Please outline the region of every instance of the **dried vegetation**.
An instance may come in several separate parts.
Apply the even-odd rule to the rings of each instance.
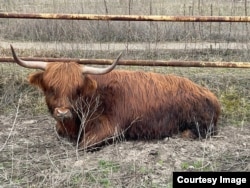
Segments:
[[[27,84],[26,78],[30,71],[12,64],[0,63],[0,187],[167,187],[172,187],[171,180],[173,171],[250,171],[249,143],[250,135],[250,70],[246,69],[183,68],[165,67],[117,67],[123,69],[152,71],[167,74],[172,73],[190,78],[197,83],[209,88],[218,96],[222,106],[222,115],[220,121],[220,134],[216,137],[200,141],[183,140],[178,138],[172,138],[158,141],[140,142],[128,142],[121,135],[120,142],[105,147],[99,151],[91,152],[79,151],[67,141],[57,137],[54,128],[55,121],[49,116],[41,92]],[[20,43],[25,46],[17,49],[20,56],[111,58],[116,57],[117,51],[106,49],[98,51],[91,47],[84,52],[77,44],[84,44],[89,45],[94,42],[98,44],[114,42],[119,42],[125,47],[124,59],[163,59],[225,61],[244,61],[249,62],[250,56],[248,45],[243,49],[196,49],[164,50],[158,49],[158,43],[176,42],[187,43],[209,42],[213,43],[224,42],[229,44],[234,41],[239,44],[249,42],[249,25],[245,23],[178,23],[126,22],[31,20],[0,19],[0,39],[5,42]],[[100,0],[95,1],[85,0],[64,1],[54,0],[28,0],[10,1],[0,0],[0,11],[17,12],[83,13],[106,14],[197,15],[247,15],[250,7],[249,1],[226,0],[220,1],[190,1],[182,0],[170,1],[152,0],[148,1]],[[130,49],[134,42],[140,43],[144,42],[147,47],[145,51]],[[11,51],[0,43],[0,56],[9,56]],[[59,48],[48,49],[49,43],[55,44]],[[62,46],[62,42],[67,42],[67,46]],[[34,45],[29,46],[28,41]]]

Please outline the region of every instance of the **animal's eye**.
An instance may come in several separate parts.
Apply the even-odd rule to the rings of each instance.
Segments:
[[[76,90],[76,94],[78,95],[81,94],[81,88],[79,86]]]
[[[46,90],[46,94],[50,96],[55,96],[56,94],[55,89],[53,88],[48,88],[48,90]]]

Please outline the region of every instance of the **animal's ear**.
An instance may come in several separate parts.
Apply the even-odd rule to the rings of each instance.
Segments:
[[[43,72],[36,72],[38,73],[31,74],[28,79],[30,84],[34,85],[40,88],[44,91],[45,87],[44,89],[43,78]]]
[[[93,94],[95,91],[97,87],[97,82],[96,81],[92,79],[87,76],[85,78],[86,83],[85,81],[86,85],[85,83],[86,89],[85,91],[87,95],[93,95]]]

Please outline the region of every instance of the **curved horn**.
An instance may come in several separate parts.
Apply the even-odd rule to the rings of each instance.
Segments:
[[[16,63],[23,67],[28,68],[34,69],[38,69],[45,70],[46,67],[48,63],[47,62],[39,61],[25,61],[20,59],[16,54],[12,45],[10,45],[13,57]]]
[[[122,52],[121,52],[115,61],[109,66],[105,68],[99,68],[86,66],[82,66],[82,73],[85,74],[105,74],[113,70],[117,64],[122,54]]]

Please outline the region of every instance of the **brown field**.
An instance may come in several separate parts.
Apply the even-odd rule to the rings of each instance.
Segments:
[[[68,141],[58,137],[54,128],[55,122],[48,113],[42,93],[28,84],[26,78],[31,71],[10,63],[0,63],[0,188],[25,187],[131,187],[172,187],[172,171],[250,171],[250,75],[250,69],[202,68],[188,68],[133,66],[118,66],[117,69],[152,71],[167,74],[175,74],[189,78],[195,82],[212,90],[218,97],[222,106],[222,114],[219,122],[220,132],[218,136],[202,140],[184,140],[177,137],[162,140],[142,141],[127,141],[121,136],[117,142],[94,152],[79,151]],[[123,59],[146,59],[220,61],[238,61],[249,62],[250,57],[249,48],[249,23],[180,23],[126,22],[31,20],[0,19],[0,57],[10,56],[9,42],[16,46],[19,56],[94,58],[115,58],[120,51],[124,51]],[[136,1],[110,0],[76,0],[72,1],[46,0],[28,0],[10,1],[0,0],[0,12],[29,12],[116,14],[178,15],[247,15],[250,10],[250,2],[233,0],[212,1],[162,0],[140,0]],[[170,44],[183,44],[184,48],[169,46],[163,49],[161,45],[166,46]],[[119,49],[111,45],[120,44]],[[142,48],[136,48],[135,44],[139,44]],[[218,47],[219,42],[225,46]],[[213,45],[207,47],[207,42]]]

